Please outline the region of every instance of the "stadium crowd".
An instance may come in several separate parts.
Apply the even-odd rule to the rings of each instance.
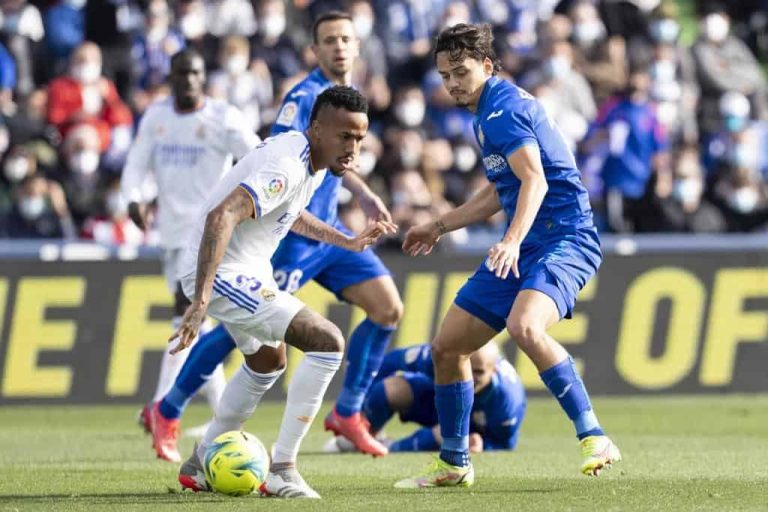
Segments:
[[[538,97],[575,153],[602,232],[745,232],[768,227],[768,84],[764,70],[768,49],[768,4],[763,0],[713,2],[534,0],[178,0],[0,0],[0,238],[44,238],[89,239],[112,244],[158,243],[154,231],[142,232],[128,219],[126,203],[119,190],[119,178],[139,119],[149,103],[169,94],[166,78],[171,56],[182,47],[195,47],[206,57],[209,96],[224,98],[241,109],[259,135],[267,135],[285,93],[313,67],[311,20],[328,9],[350,11],[361,46],[354,82],[370,100],[371,129],[361,152],[358,171],[388,203],[402,231],[468,199],[486,180],[472,127],[472,113],[456,106],[443,87],[431,54],[432,37],[443,27],[466,21],[491,23],[503,72]],[[452,237],[455,244],[472,243],[473,237],[503,232],[504,218],[499,216]],[[353,229],[365,225],[365,216],[348,193],[341,198],[343,219]],[[693,44],[681,43],[683,32]],[[154,184],[146,182],[149,198]]]

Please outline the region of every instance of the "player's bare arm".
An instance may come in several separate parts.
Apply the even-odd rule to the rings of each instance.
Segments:
[[[499,278],[506,279],[511,269],[514,276],[519,278],[518,261],[521,244],[533,224],[548,189],[538,147],[533,145],[525,145],[508,156],[508,163],[513,172],[520,180],[521,184],[514,215],[504,238],[489,249],[488,267]]]
[[[392,221],[392,217],[390,212],[381,198],[372,191],[361,177],[353,171],[347,171],[342,178],[343,185],[354,194],[361,208],[369,219],[376,220]]]
[[[293,232],[311,239],[337,246],[355,252],[361,252],[374,243],[382,236],[396,233],[398,227],[390,222],[382,220],[372,223],[361,233],[354,237],[348,236],[322,221],[304,209],[291,228]]]
[[[225,252],[233,231],[238,224],[244,220],[253,217],[255,213],[254,201],[249,194],[239,186],[206,216],[204,232],[200,244],[198,256],[196,280],[195,299],[187,309],[177,330],[171,337],[169,342],[178,337],[179,341],[176,347],[172,350],[174,354],[188,347],[196,337],[200,326],[204,320],[212,291],[214,278],[219,264]]]
[[[466,202],[457,208],[440,216],[435,221],[411,228],[407,233],[403,245],[403,251],[412,256],[425,255],[429,254],[434,246],[442,235],[488,218],[502,209],[495,187],[492,183],[488,183]]]

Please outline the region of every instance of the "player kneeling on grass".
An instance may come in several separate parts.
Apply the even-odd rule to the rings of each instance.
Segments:
[[[402,421],[419,423],[422,427],[409,436],[392,442],[386,441],[390,452],[438,451],[442,442],[435,403],[434,369],[430,344],[423,344],[390,352],[385,358],[377,379],[366,397],[363,409],[372,432],[380,434],[384,426],[396,412]],[[527,403],[525,390],[513,366],[501,356],[496,342],[490,342],[470,356],[475,398],[471,414],[469,448],[471,452],[498,450],[511,450],[515,448]],[[354,451],[354,446],[345,438],[338,436],[331,439],[325,446],[325,451],[331,453]]]
[[[283,424],[274,447],[269,473],[260,489],[263,494],[284,497],[320,498],[296,470],[296,459],[300,445],[320,407],[328,384],[340,366],[344,350],[344,340],[338,327],[277,286],[270,260],[288,230],[353,251],[362,251],[383,235],[395,232],[397,227],[386,221],[373,222],[361,235],[351,237],[322,222],[305,210],[327,169],[338,176],[343,175],[355,162],[368,127],[367,101],[351,87],[336,86],[328,89],[318,96],[310,116],[310,126],[306,132],[291,131],[269,138],[244,157],[214,188],[207,201],[195,236],[190,238],[180,265],[182,289],[191,302],[171,340],[179,338],[173,353],[187,348],[196,337],[206,313],[221,321],[244,355],[245,363],[228,383],[216,408],[215,415],[200,445],[180,469],[179,480],[183,487],[198,491],[209,491],[200,460],[215,438],[226,432],[239,429],[254,411],[263,396],[282,373],[266,367],[256,354],[262,346],[279,347],[281,340],[303,351],[305,355],[291,381]]]

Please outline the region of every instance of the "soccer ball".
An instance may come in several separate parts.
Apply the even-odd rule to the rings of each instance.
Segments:
[[[266,477],[270,461],[269,456],[263,444],[254,435],[241,431],[230,431],[217,437],[206,451],[203,465],[207,481],[216,492],[232,496],[240,496],[250,494],[257,490]]]

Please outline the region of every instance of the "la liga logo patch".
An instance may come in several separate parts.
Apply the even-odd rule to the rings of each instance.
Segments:
[[[282,192],[285,187],[285,183],[283,179],[277,177],[270,180],[269,183],[265,185],[263,190],[268,198],[272,198]]]

